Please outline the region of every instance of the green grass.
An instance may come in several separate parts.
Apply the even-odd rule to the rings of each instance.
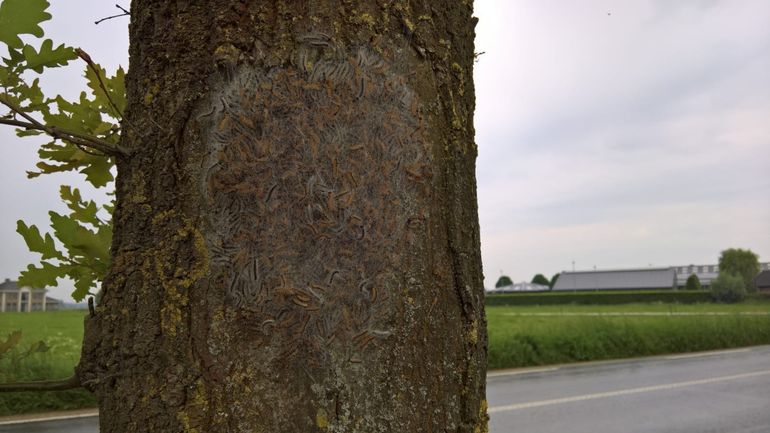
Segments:
[[[739,304],[669,304],[665,303],[606,305],[487,306],[489,340],[489,369],[506,368],[695,351],[719,349],[770,343],[770,315],[754,316],[740,313],[770,313],[770,301],[757,300]],[[3,341],[11,331],[22,330],[23,337],[16,354],[36,341],[43,340],[52,348],[47,352],[35,354],[15,362],[7,357],[0,361],[0,382],[42,380],[68,377],[79,360],[85,311],[54,312],[22,314],[10,313],[0,314],[0,337]],[[83,390],[0,394],[0,415],[90,407],[96,406],[95,397]],[[635,313],[654,313],[663,315],[643,316]],[[605,315],[609,313],[624,313],[630,316]],[[707,313],[722,313],[727,315],[712,316]]]
[[[575,313],[620,312],[628,313],[635,312],[670,312],[675,313],[679,312],[694,313],[722,312],[727,313],[756,312],[765,312],[770,313],[770,301],[747,301],[742,303],[732,304],[707,303],[691,304],[664,303],[660,302],[654,303],[638,303],[615,305],[574,305],[570,304],[529,306],[486,306],[487,315],[491,314],[529,313],[556,312]]]
[[[640,291],[618,290],[586,291],[573,291],[525,292],[501,294],[491,294],[486,296],[485,303],[489,306],[514,305],[553,305],[576,304],[595,305],[610,304],[647,303],[659,302],[687,304],[710,302],[712,298],[711,293],[705,290],[697,291],[689,291],[665,289],[666,290],[644,290]]]
[[[73,374],[73,370],[79,359],[83,330],[83,319],[85,311],[63,311],[39,313],[0,313],[0,340],[5,341],[9,334],[16,330],[22,330],[22,338],[18,346],[0,361],[0,382],[29,381],[66,378]],[[0,416],[5,415],[53,410],[62,410],[96,406],[96,398],[84,389],[66,391],[6,393],[0,394]],[[51,348],[45,353],[35,353],[21,359],[13,359],[35,342],[42,340]]]
[[[508,368],[674,353],[720,349],[770,343],[770,315],[752,316],[739,314],[745,312],[770,312],[770,302],[753,302],[742,304],[725,305],[717,304],[643,304],[587,306],[580,305],[527,307],[487,307],[489,342],[489,369]],[[600,316],[579,314],[616,313],[631,314],[627,316]],[[641,312],[668,313],[672,315],[650,316],[633,315]],[[706,315],[713,312],[728,314],[717,316]]]

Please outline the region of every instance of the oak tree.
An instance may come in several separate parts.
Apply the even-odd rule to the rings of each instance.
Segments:
[[[84,51],[64,48],[61,57],[45,54],[49,62],[83,59],[91,73],[92,92],[78,105],[38,97],[18,74],[20,92],[3,94],[3,103],[12,111],[7,124],[55,138],[40,156],[60,158],[60,165],[42,170],[73,169],[103,173],[112,161],[116,163],[115,204],[111,222],[94,217],[93,206],[70,190],[62,194],[72,203],[72,215],[54,219],[55,240],[25,225],[21,230],[31,247],[48,261],[28,272],[36,286],[66,275],[84,278],[77,294],[84,295],[101,283],[102,301],[86,320],[83,352],[75,379],[99,396],[101,432],[378,431],[487,431],[485,398],[486,337],[475,183],[473,60],[474,20],[471,2],[439,1],[419,4],[401,0],[274,2],[207,0],[195,2],[157,2],[133,0],[130,13],[130,68],[125,77],[125,99],[121,70],[111,79]],[[19,63],[34,69],[34,53],[12,46]],[[88,261],[106,240],[111,251]],[[4,0],[3,7],[19,7],[21,0]],[[56,51],[44,42],[40,52]]]

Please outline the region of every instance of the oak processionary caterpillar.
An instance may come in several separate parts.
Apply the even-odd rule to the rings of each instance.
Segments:
[[[365,46],[348,52],[331,46],[322,36],[311,36],[298,53],[298,66],[264,71],[243,69],[226,82],[207,112],[198,119],[207,127],[208,150],[200,186],[207,205],[208,230],[205,237],[211,256],[211,289],[226,291],[226,304],[253,322],[254,341],[281,347],[287,357],[301,351],[323,357],[328,345],[339,344],[357,353],[390,336],[390,294],[402,285],[401,258],[409,218],[416,218],[427,193],[429,151],[422,133],[423,126],[416,100],[403,75],[396,73],[388,62]],[[332,51],[331,59],[318,57],[321,50]]]

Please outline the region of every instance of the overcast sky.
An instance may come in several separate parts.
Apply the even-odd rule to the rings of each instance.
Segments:
[[[530,280],[535,273],[551,274],[569,269],[612,268],[716,263],[720,250],[731,247],[751,248],[764,261],[770,261],[770,3],[765,0],[629,0],[619,1],[476,0],[477,52],[484,52],[475,67],[479,203],[485,285],[491,288],[502,271],[516,281]],[[57,195],[60,183],[80,184],[79,177],[61,176],[28,180],[23,173],[35,164],[34,143],[17,140],[6,127],[0,133],[0,278],[14,278],[25,265],[34,260],[15,231],[16,219],[45,225],[48,209],[61,209]],[[47,36],[82,48],[111,70],[127,63],[127,20],[122,18],[94,26],[93,20],[116,13],[109,1],[51,0],[54,19],[45,25]],[[72,97],[82,88],[80,65],[47,81],[49,90]],[[52,289],[52,295],[66,299],[72,285]]]

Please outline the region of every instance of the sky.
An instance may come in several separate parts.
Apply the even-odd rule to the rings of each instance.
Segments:
[[[475,50],[481,54],[475,64],[477,169],[481,245],[486,287],[492,287],[502,272],[517,282],[570,269],[599,269],[717,263],[719,252],[729,247],[748,248],[759,254],[761,261],[770,261],[770,25],[770,3],[765,0],[626,0],[622,2],[607,0],[475,0],[475,15],[479,17]],[[45,227],[48,210],[64,211],[57,196],[59,184],[83,185],[78,175],[56,175],[27,180],[25,174],[36,162],[34,139],[18,140],[9,127],[0,130],[0,279],[17,277],[19,271],[36,260],[15,232],[17,218]],[[53,20],[44,24],[47,37],[82,48],[110,71],[127,63],[127,18],[121,18],[94,25],[92,21],[118,12],[111,2],[88,0],[51,0]],[[45,76],[44,89],[73,98],[84,87],[81,64]],[[52,296],[68,300],[72,284],[65,282],[50,291]],[[88,191],[89,196],[104,198],[104,191]]]

